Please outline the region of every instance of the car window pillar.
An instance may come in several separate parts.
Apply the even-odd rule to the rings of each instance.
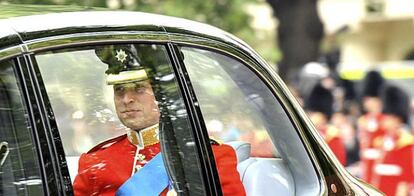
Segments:
[[[54,146],[55,146],[51,135],[49,121],[45,119],[48,118],[53,119],[54,117],[52,113],[47,114],[45,109],[44,100],[41,92],[44,87],[40,87],[43,83],[39,83],[40,75],[38,71],[36,71],[36,62],[32,55],[25,55],[17,59],[18,63],[18,67],[16,69],[18,73],[22,89],[25,95],[26,100],[25,101],[27,106],[35,143],[38,149],[40,162],[43,167],[43,177],[45,184],[45,193],[49,195],[60,195],[63,191],[61,184],[61,168],[57,168],[57,156],[52,152],[55,150]],[[65,189],[71,189],[67,185]]]

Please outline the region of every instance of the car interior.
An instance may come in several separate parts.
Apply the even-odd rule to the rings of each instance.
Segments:
[[[249,143],[241,141],[236,141],[227,143],[235,149],[238,161],[237,169],[239,173],[247,195],[264,195],[262,196],[271,195],[295,195],[294,180],[290,171],[283,162],[283,161],[277,154],[275,158],[268,158],[250,157],[251,147]]]

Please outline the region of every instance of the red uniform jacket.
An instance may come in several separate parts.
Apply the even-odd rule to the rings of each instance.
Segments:
[[[331,126],[329,126],[324,130],[320,130],[321,132],[321,134],[324,138],[326,142],[335,155],[336,157],[342,165],[345,165],[346,163],[346,152],[345,145],[341,137],[340,136],[340,130],[335,127]]]
[[[381,127],[380,123],[385,116],[382,114],[366,114],[358,119],[358,123],[360,143],[360,155],[362,171],[361,178],[367,182],[372,183],[373,168],[375,161],[379,159],[381,153],[382,143],[385,132]]]
[[[93,148],[87,153],[80,155],[78,174],[75,179],[73,187],[74,187],[75,196],[88,195],[114,195],[118,188],[138,170],[142,167],[158,153],[160,152],[160,147],[158,141],[146,142],[144,134],[144,144],[143,148],[137,152],[139,146],[132,144],[138,142],[136,137],[130,137],[134,135],[134,130],[125,135],[121,136],[103,143]],[[245,191],[236,168],[237,164],[237,159],[234,151],[232,147],[223,144],[219,145],[213,144],[212,148],[215,158],[223,193],[225,195],[245,195]],[[168,190],[166,188],[161,195],[165,195]]]
[[[403,132],[399,137],[393,138],[388,137],[384,141],[384,157],[379,163],[375,164],[373,181],[376,186],[387,195],[391,196],[396,195],[397,187],[399,183],[406,183],[409,189],[414,183],[414,169],[413,171],[414,163],[414,138],[411,134],[407,132]]]

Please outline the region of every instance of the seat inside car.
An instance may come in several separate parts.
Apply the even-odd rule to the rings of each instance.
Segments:
[[[289,169],[280,157],[276,155],[276,158],[270,158],[250,157],[251,147],[249,143],[241,141],[234,141],[226,143],[235,149],[237,155],[238,163],[237,169],[239,173],[247,195],[259,195],[263,196],[272,195],[295,195],[294,179],[291,174]]]

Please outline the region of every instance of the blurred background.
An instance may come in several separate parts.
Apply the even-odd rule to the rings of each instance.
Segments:
[[[217,26],[243,39],[256,50],[272,65],[278,70],[281,77],[288,83],[294,85],[299,81],[299,72],[308,62],[316,62],[326,65],[332,71],[338,71],[341,77],[351,80],[360,80],[364,75],[365,71],[374,68],[387,69],[396,67],[404,69],[414,60],[414,41],[411,37],[414,32],[414,2],[410,0],[225,0],[207,1],[159,0],[0,0],[0,5],[13,4],[67,5],[80,9],[89,8],[94,9],[105,8],[119,10],[131,10],[155,13],[186,18]],[[400,79],[410,77],[410,73],[405,70]],[[386,73],[386,77],[395,78],[397,73]],[[46,12],[50,12],[46,6],[41,8]],[[26,7],[25,12],[30,12],[30,7]],[[49,9],[58,10],[56,6]],[[39,8],[33,5],[33,9]],[[13,15],[18,13],[7,13]]]
[[[0,0],[0,11],[4,14],[14,15],[19,13],[3,13],[1,6],[7,4],[24,4],[59,5],[50,8],[42,7],[46,12],[59,10],[59,6],[71,6],[77,9],[99,9],[130,10],[148,12],[181,17],[213,25],[234,34],[248,43],[274,68],[288,85],[298,100],[308,112],[315,125],[342,163],[352,173],[375,185],[375,178],[379,175],[386,175],[387,170],[376,171],[374,163],[387,162],[383,157],[395,152],[391,150],[403,138],[413,138],[414,76],[414,0],[220,0],[210,1],[192,0],[59,0]],[[330,145],[327,138],[332,138],[332,134],[338,139],[335,144]],[[30,9],[40,9],[36,6],[28,6],[24,12],[30,13]],[[414,139],[403,144],[414,146]],[[398,120],[389,121],[391,115]],[[407,165],[413,170],[414,163]],[[341,149],[333,148],[341,145]]]

